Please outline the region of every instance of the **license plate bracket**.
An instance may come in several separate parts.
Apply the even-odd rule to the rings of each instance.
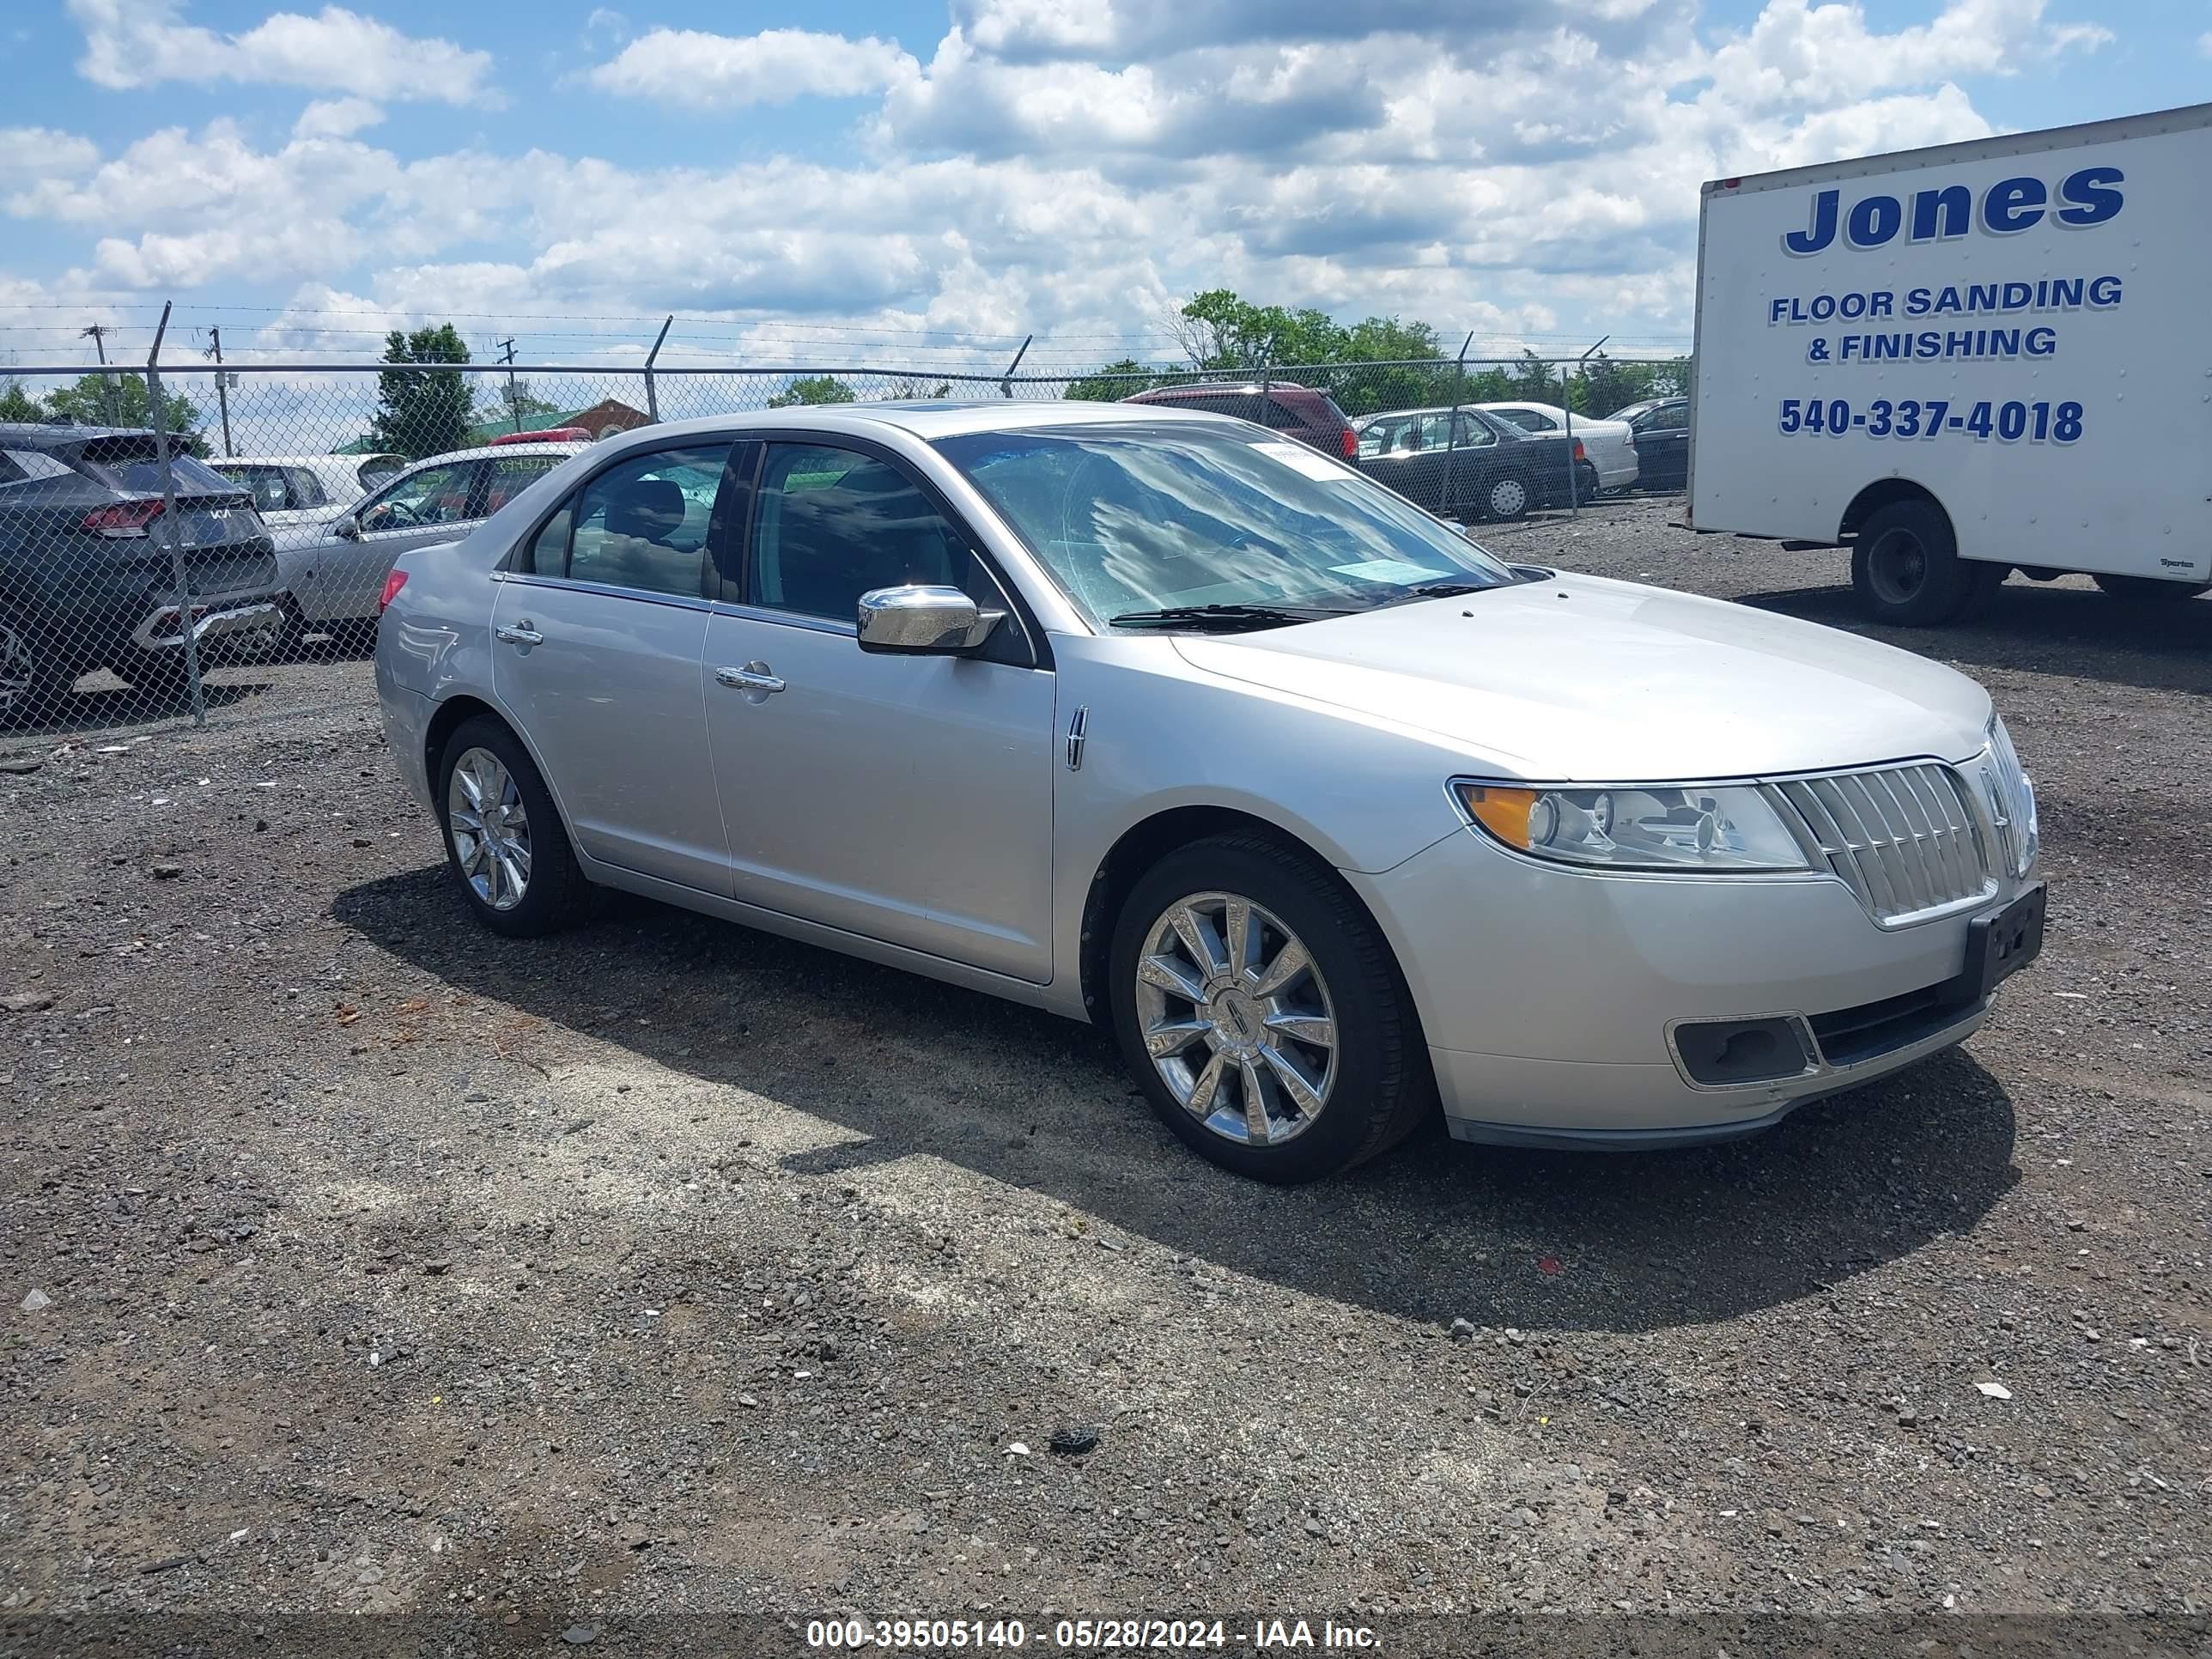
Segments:
[[[1977,919],[1970,924],[1964,979],[1974,1001],[1985,1000],[2002,981],[2035,959],[2044,943],[2047,890],[2045,884],[2039,883],[2022,892],[1994,915]]]

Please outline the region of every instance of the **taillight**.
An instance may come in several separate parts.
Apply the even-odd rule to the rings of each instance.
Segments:
[[[82,529],[110,538],[137,538],[148,535],[147,526],[163,514],[164,505],[161,499],[140,499],[123,501],[97,508],[82,519]]]
[[[386,575],[377,607],[377,614],[380,617],[402,590],[407,580],[407,572],[395,568]]]
[[[1340,447],[1343,458],[1349,460],[1357,459],[1358,447],[1358,434],[1347,426],[1340,433]]]
[[[1573,444],[1573,459],[1577,461],[1586,460],[1587,453],[1583,441],[1577,438]]]

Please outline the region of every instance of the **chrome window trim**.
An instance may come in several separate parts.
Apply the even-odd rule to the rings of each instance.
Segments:
[[[494,571],[494,580],[517,585],[579,592],[603,597],[633,600],[702,611],[712,611],[714,603],[702,597],[671,594],[624,587],[617,585],[508,571]]]

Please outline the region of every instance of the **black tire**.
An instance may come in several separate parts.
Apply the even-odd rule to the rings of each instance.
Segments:
[[[1852,580],[1862,609],[1871,620],[1899,626],[1918,627],[1937,626],[1955,620],[1996,585],[1988,579],[1992,571],[2001,580],[2003,568],[1959,559],[1954,532],[1947,515],[1931,501],[1910,500],[1893,503],[1875,512],[1858,531],[1852,552]]]
[[[1388,945],[1367,912],[1333,871],[1304,851],[1258,834],[1237,833],[1208,838],[1170,853],[1138,879],[1119,909],[1109,952],[1108,1000],[1117,1042],[1138,1086],[1159,1115],[1187,1146],[1223,1169],[1284,1185],[1307,1182],[1346,1170],[1396,1146],[1437,1110],[1435,1086],[1411,999]],[[1297,1133],[1271,1145],[1234,1139],[1209,1127],[1179,1102],[1146,1050],[1137,998],[1138,970],[1149,937],[1178,901],[1204,894],[1236,895],[1269,913],[1304,945],[1323,986],[1336,1037],[1323,1105]]]
[[[2130,602],[2168,602],[2195,599],[2212,591],[2212,584],[2201,584],[2124,574],[2096,574],[2091,579],[2107,596]]]
[[[539,772],[525,747],[505,724],[487,715],[465,720],[450,736],[441,756],[434,779],[436,814],[455,884],[479,921],[492,931],[510,937],[538,937],[557,932],[579,919],[588,908],[590,886],[577,861],[563,822]],[[463,867],[450,810],[454,769],[463,758],[477,749],[492,755],[512,780],[527,824],[530,866],[520,898],[505,908],[479,893]]]
[[[1577,506],[1587,506],[1596,501],[1601,492],[1601,480],[1595,464],[1585,460],[1578,465],[1577,471]]]
[[[1534,503],[1534,493],[1526,477],[1506,472],[1485,482],[1472,506],[1472,518],[1490,521],[1510,521],[1525,517]]]
[[[149,707],[178,704],[190,699],[190,676],[183,649],[179,647],[166,652],[135,651],[111,665],[129,683],[142,703]],[[212,665],[204,642],[198,663],[204,677]]]
[[[33,614],[14,605],[0,605],[0,729],[16,729],[58,720],[77,675]]]

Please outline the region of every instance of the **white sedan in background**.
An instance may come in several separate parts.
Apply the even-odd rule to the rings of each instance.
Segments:
[[[1636,483],[1640,468],[1633,429],[1626,422],[1590,417],[1577,413],[1571,416],[1571,434],[1583,442],[1588,458],[1595,470],[1600,490],[1625,489]],[[1570,412],[1558,405],[1525,402],[1498,402],[1475,405],[1528,432],[1547,434],[1565,433],[1568,428]]]
[[[279,548],[313,538],[342,512],[408,465],[405,456],[396,453],[227,457],[208,462],[220,475],[251,490],[258,511]]]

